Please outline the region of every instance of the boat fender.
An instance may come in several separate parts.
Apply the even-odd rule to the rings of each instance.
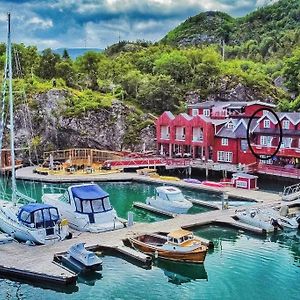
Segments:
[[[158,252],[159,251],[155,250],[154,256],[157,260],[158,256]]]
[[[62,219],[60,223],[61,226],[64,227],[62,226],[67,226],[69,222],[68,221],[67,219]]]

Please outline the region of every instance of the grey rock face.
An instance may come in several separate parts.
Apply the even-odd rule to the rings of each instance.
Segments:
[[[23,147],[29,144],[33,137],[39,140],[38,147],[40,153],[44,151],[77,147],[88,148],[96,148],[117,151],[126,149],[126,145],[124,145],[124,137],[127,129],[126,118],[132,112],[132,108],[129,108],[120,101],[115,100],[109,109],[104,108],[97,111],[89,111],[79,116],[69,117],[64,113],[67,107],[66,100],[70,96],[67,91],[55,90],[51,90],[46,93],[38,94],[34,96],[35,108],[29,108],[24,104],[18,106],[15,113],[16,125],[16,146]],[[146,145],[146,150],[155,150],[155,131],[152,125],[141,130],[138,144],[136,146],[137,150],[142,150],[144,142]]]

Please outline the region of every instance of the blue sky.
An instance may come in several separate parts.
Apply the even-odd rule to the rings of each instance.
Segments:
[[[0,0],[0,41],[4,41],[6,37],[6,12],[11,10],[12,18],[13,41],[36,45],[40,50],[49,47],[53,48],[66,47],[94,47],[103,48],[118,41],[119,37],[128,40],[142,39],[156,41],[163,37],[167,32],[189,17],[208,10],[218,10],[226,12],[233,16],[242,16],[269,2],[277,0],[27,0]]]

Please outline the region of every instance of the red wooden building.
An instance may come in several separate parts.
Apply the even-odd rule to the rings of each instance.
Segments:
[[[210,160],[217,162],[237,164],[246,164],[261,163],[287,167],[300,165],[300,113],[277,113],[282,126],[283,137],[279,152],[272,159],[267,161],[263,160],[260,161],[253,155],[248,146],[247,137],[247,128],[250,118],[253,117],[250,126],[251,137],[251,144],[254,151],[263,158],[265,156],[269,156],[274,153],[278,145],[279,139],[279,125],[274,115],[270,113],[267,109],[274,109],[275,105],[259,101],[245,102],[234,102],[208,101],[206,102],[189,105],[188,110],[188,114],[184,113],[175,116],[170,112],[164,112],[158,119],[156,124],[158,152],[162,155],[170,157],[185,157],[200,158],[205,161]],[[254,116],[252,115],[261,108],[261,111]]]

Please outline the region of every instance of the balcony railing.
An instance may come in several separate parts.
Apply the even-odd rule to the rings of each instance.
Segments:
[[[277,148],[277,146],[272,146],[254,145],[252,143],[252,147],[256,154],[257,153],[259,155],[273,155]],[[291,156],[300,157],[300,149],[298,148],[283,148],[281,147],[278,152],[277,155],[282,156]]]

